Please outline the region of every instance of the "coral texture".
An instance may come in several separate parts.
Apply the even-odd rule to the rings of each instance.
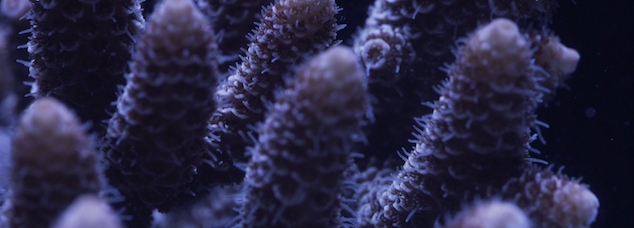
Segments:
[[[580,183],[559,172],[555,173],[547,169],[543,170],[538,168],[529,168],[521,176],[510,180],[504,185],[502,194],[504,197],[514,201],[530,217],[533,222],[533,227],[542,227],[546,228],[555,227],[588,227],[595,219],[598,212],[599,203],[597,197],[589,190],[587,186]]]
[[[0,223],[7,227],[91,227],[95,226],[139,228],[156,227],[456,227],[545,227],[549,228],[590,227],[598,213],[599,201],[585,184],[541,164],[548,162],[532,157],[532,141],[546,141],[540,130],[548,125],[537,120],[535,111],[552,99],[580,61],[579,52],[562,44],[547,26],[557,4],[555,0],[484,0],[468,1],[376,0],[362,29],[343,44],[336,37],[342,28],[335,0],[281,0],[269,1],[219,0],[165,0],[155,5],[151,0],[141,4],[135,0],[30,0],[28,6],[21,0],[4,0],[0,16],[0,80],[8,84],[0,84],[0,171],[7,168],[8,180],[0,175],[0,201],[8,188]],[[21,98],[28,93],[13,85],[22,83],[28,72],[34,79],[32,90],[35,102],[16,123],[16,116],[30,100]],[[29,8],[24,21],[16,20]],[[27,45],[22,40],[27,33],[31,35]],[[85,135],[85,127],[97,141]],[[146,26],[142,11],[150,18]]]
[[[214,33],[218,35],[219,57],[219,70],[223,75],[233,73],[230,67],[234,67],[239,58],[241,51],[249,43],[249,39],[244,35],[249,33],[253,28],[253,24],[261,19],[262,6],[269,5],[273,0],[196,0],[197,4],[213,25]]]
[[[127,84],[117,103],[117,111],[110,121],[105,143],[101,150],[106,167],[105,173],[111,185],[117,188],[126,198],[128,210],[133,210],[137,217],[146,217],[144,224],[148,224],[152,209],[157,208],[162,211],[170,210],[184,197],[193,194],[193,178],[197,174],[196,167],[206,150],[208,145],[204,138],[208,131],[206,124],[210,118],[215,105],[212,92],[217,84],[216,44],[213,35],[202,14],[195,6],[191,0],[168,0],[154,13],[145,30],[138,40]],[[135,202],[135,207],[129,204]]]
[[[35,79],[31,92],[36,98],[45,97],[53,97],[61,101],[77,113],[82,121],[90,121],[94,129],[99,129],[101,123],[109,117],[106,108],[111,114],[114,108],[110,104],[116,100],[117,86],[124,84],[124,74],[131,56],[132,46],[135,41],[135,36],[143,27],[143,20],[139,3],[135,0],[31,0],[31,11],[27,15],[32,27],[28,50],[30,54],[29,75]]]
[[[547,23],[557,5],[557,0],[465,0],[443,1],[401,0],[376,0],[371,8],[363,30],[359,32],[354,45],[361,62],[369,70],[369,90],[376,98],[374,109],[375,123],[366,129],[370,143],[364,148],[365,153],[381,160],[388,158],[397,159],[395,151],[410,147],[410,132],[414,130],[411,126],[416,125],[414,119],[427,113],[427,108],[419,104],[435,100],[439,97],[432,88],[442,82],[447,75],[442,71],[444,64],[455,61],[453,45],[471,31],[495,18],[507,18],[521,24],[532,24],[536,26]]]
[[[355,61],[355,57],[352,51],[346,48],[334,47],[317,56],[298,71],[296,78],[280,96],[274,105],[260,132],[260,136],[245,177],[246,193],[242,215],[243,227],[339,227],[340,197],[344,172],[347,168],[354,139],[359,140],[361,119],[367,108],[365,85],[361,68]]]
[[[250,43],[241,64],[235,73],[229,76],[227,82],[222,84],[217,92],[219,102],[218,107],[210,121],[212,132],[209,138],[216,148],[224,153],[229,153],[235,162],[245,164],[250,157],[246,154],[246,148],[254,144],[252,139],[257,137],[256,132],[252,130],[253,126],[264,120],[267,105],[273,102],[274,91],[283,87],[284,83],[284,77],[291,73],[292,68],[307,58],[335,44],[335,39],[338,26],[334,17],[339,10],[336,6],[334,0],[279,0],[264,10],[262,19],[258,24],[258,28],[249,37]],[[240,182],[244,174],[241,170],[235,170],[236,182]]]
[[[97,164],[98,159],[89,138],[87,137],[76,116],[61,103],[51,98],[37,100],[23,115],[18,124],[13,141],[11,155],[12,165],[10,173],[10,180],[9,195],[3,209],[3,227],[49,227],[57,217],[77,196],[88,193],[97,194],[101,189],[101,184]]]
[[[449,67],[449,78],[440,90],[442,96],[434,105],[434,111],[431,117],[420,118],[421,128],[416,145],[389,189],[385,191],[379,201],[384,209],[376,215],[381,218],[377,225],[384,227],[396,226],[400,227],[429,226],[441,210],[455,210],[463,199],[482,195],[491,188],[499,188],[510,178],[521,174],[526,165],[527,154],[531,138],[530,131],[534,121],[534,113],[538,99],[531,64],[531,54],[528,41],[521,35],[517,26],[511,21],[504,19],[497,19],[472,34],[461,49],[455,64]]]

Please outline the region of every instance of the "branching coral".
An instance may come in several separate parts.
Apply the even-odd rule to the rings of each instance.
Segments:
[[[117,111],[110,120],[106,141],[101,149],[105,168],[105,173],[111,185],[119,189],[126,199],[121,205],[122,209],[138,218],[145,217],[131,223],[149,224],[151,212],[155,208],[167,212],[186,197],[197,193],[195,184],[196,168],[208,146],[204,138],[208,131],[206,124],[210,117],[215,106],[213,92],[217,82],[217,47],[213,35],[202,14],[190,0],[168,0],[154,13],[145,30],[138,40],[127,84],[118,100]]]
[[[143,28],[143,20],[139,3],[135,0],[62,1],[58,0],[32,0],[31,9],[26,16],[30,21],[32,28],[28,49],[30,56],[29,75],[35,79],[31,92],[36,98],[45,97],[53,97],[63,102],[77,112],[82,121],[91,121],[93,129],[103,131],[100,127],[103,120],[107,118],[107,114],[104,110],[114,111],[110,103],[116,100],[116,90],[118,86],[124,83],[124,74],[131,56],[132,45],[138,32]]]
[[[10,173],[10,180],[9,195],[3,209],[3,226],[10,227],[46,227],[51,225],[60,213],[80,195],[88,193],[97,194],[101,189],[101,181],[97,166],[97,157],[90,140],[81,126],[76,116],[61,103],[50,98],[36,100],[22,116],[16,129],[11,152],[12,167]]]
[[[358,140],[362,137],[360,128],[361,120],[367,109],[365,86],[361,69],[356,62],[352,51],[341,47],[335,47],[314,58],[297,72],[297,77],[278,98],[261,130],[259,140],[247,169],[245,180],[246,194],[241,218],[245,227],[336,227],[340,225],[339,213],[343,176],[349,161],[354,139]]]
[[[534,111],[555,95],[555,91],[576,68],[580,55],[548,32],[525,27],[526,22],[547,24],[557,1],[501,0],[469,1],[376,0],[363,29],[354,38],[353,47],[344,47],[335,37],[342,27],[334,17],[340,10],[332,0],[225,1],[163,0],[149,17],[146,25],[137,0],[32,0],[26,17],[32,25],[28,48],[35,101],[14,128],[10,116],[4,122],[13,142],[0,145],[12,151],[8,200],[4,203],[3,224],[8,227],[81,227],[99,225],[106,227],[227,227],[543,227],[589,227],[596,216],[599,202],[587,186],[558,172],[537,165],[542,161],[531,157],[531,142],[542,136]],[[7,48],[7,40],[16,33],[17,25],[3,20],[0,41],[0,67],[20,56]],[[91,122],[99,144],[93,145],[71,112],[77,113],[82,122]],[[0,81],[21,81],[19,71],[3,69]],[[6,102],[15,91],[3,84],[0,97]],[[19,0],[4,0],[19,7]],[[16,18],[17,11],[2,18]],[[407,141],[413,131],[416,139]],[[236,69],[227,67],[238,61]]]

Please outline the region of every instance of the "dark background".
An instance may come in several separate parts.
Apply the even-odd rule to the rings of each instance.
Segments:
[[[634,63],[633,52],[633,2],[629,0],[596,1],[592,0],[560,0],[560,5],[550,26],[566,46],[576,49],[582,55],[577,69],[568,82],[570,89],[559,90],[557,96],[546,108],[542,107],[538,112],[538,119],[549,124],[550,129],[541,129],[547,142],[546,146],[534,141],[533,146],[542,151],[541,158],[558,167],[564,166],[564,173],[576,178],[581,177],[583,183],[588,184],[601,202],[598,217],[592,227],[634,227],[633,216],[633,172],[634,161],[633,110]],[[340,32],[340,39],[348,40],[362,26],[367,15],[367,7],[374,0],[338,0],[338,5],[345,10],[340,13],[341,21],[348,26]],[[586,114],[594,110],[594,116]]]

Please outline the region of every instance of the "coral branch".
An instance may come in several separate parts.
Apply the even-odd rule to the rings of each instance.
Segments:
[[[211,23],[214,33],[218,35],[219,53],[220,51],[219,62],[219,70],[223,75],[232,73],[229,67],[233,67],[239,59],[242,50],[249,42],[247,35],[253,28],[253,24],[261,19],[261,15],[262,7],[270,4],[274,0],[224,0],[220,1],[216,0],[196,0],[197,3],[201,10],[207,17]]]
[[[97,194],[101,189],[101,184],[97,167],[97,160],[94,149],[76,117],[61,103],[51,98],[43,98],[35,102],[22,116],[16,130],[11,155],[12,165],[10,175],[10,191],[7,201],[4,206],[3,221],[7,227],[25,228],[32,227],[47,227],[51,225],[60,213],[79,196],[86,193]]]
[[[231,75],[226,83],[222,84],[217,93],[219,101],[219,106],[210,122],[213,132],[209,139],[216,144],[218,149],[224,153],[229,153],[237,162],[246,163],[249,157],[245,152],[246,146],[252,146],[253,142],[250,137],[257,137],[252,129],[254,125],[264,120],[265,112],[268,104],[272,103],[274,91],[283,87],[283,79],[294,67],[305,59],[335,44],[335,39],[338,28],[334,15],[339,11],[333,0],[279,0],[272,5],[265,9],[262,19],[254,33],[250,35],[250,43],[246,54],[242,59],[242,63],[235,74]],[[242,175],[241,171],[236,181],[240,181]]]
[[[389,189],[382,196],[380,203],[385,209],[377,215],[381,218],[377,225],[384,227],[396,226],[401,227],[430,226],[440,210],[456,210],[462,200],[484,195],[490,187],[501,187],[508,178],[519,175],[525,167],[530,138],[530,129],[533,125],[534,113],[538,99],[531,64],[531,54],[528,43],[520,33],[516,25],[509,20],[498,19],[476,31],[461,49],[458,59],[449,71],[449,79],[441,90],[441,96],[430,119],[421,120],[423,129],[416,145]]]
[[[362,70],[356,62],[351,50],[340,47],[335,47],[317,56],[299,71],[295,80],[288,85],[288,89],[278,98],[260,133],[259,142],[255,149],[245,177],[246,195],[242,216],[244,227],[338,227],[340,223],[339,216],[341,187],[344,172],[347,168],[353,142],[360,137],[360,119],[367,109],[366,93]]]
[[[337,33],[345,26],[337,24],[336,0],[147,0],[140,6],[140,0],[0,0],[0,175],[0,201],[4,201],[0,227],[153,227],[336,227],[435,228],[498,227],[539,228],[589,227],[597,216],[599,201],[587,186],[558,172],[536,165],[547,162],[528,156],[534,139],[544,140],[535,112],[540,104],[545,106],[579,64],[580,53],[563,45],[547,28],[557,0],[375,0],[363,27],[349,47],[338,46]],[[93,147],[82,129],[83,121],[100,143]],[[17,115],[33,98],[38,98],[15,125]],[[152,14],[146,28],[142,13]],[[96,168],[95,152],[104,166]],[[36,82],[22,83],[30,75]]]
[[[100,129],[102,121],[109,118],[109,114],[114,111],[111,103],[116,100],[117,87],[124,84],[125,80],[123,75],[126,70],[127,64],[131,57],[132,46],[136,35],[143,27],[143,20],[139,3],[135,0],[31,0],[32,8],[26,17],[31,21],[32,32],[28,46],[31,61],[30,68],[30,76],[36,80],[31,90],[32,94],[37,98],[44,97],[53,97],[59,100],[75,111],[82,121],[91,121],[93,129]]]
[[[520,23],[532,22],[547,23],[557,5],[556,0],[467,0],[445,1],[399,0],[376,0],[370,11],[363,30],[355,40],[355,49],[361,61],[368,70],[370,93],[378,99],[374,107],[376,123],[366,130],[370,144],[363,148],[363,152],[370,157],[376,157],[380,160],[397,157],[395,152],[410,147],[408,131],[401,131],[416,124],[413,119],[428,113],[428,109],[419,103],[435,100],[438,96],[432,88],[445,78],[445,74],[441,71],[443,64],[455,60],[451,49],[458,38],[477,28],[479,24],[488,22],[493,18],[504,17]],[[380,40],[390,45],[377,45]],[[386,27],[391,28],[392,32],[385,32]],[[403,37],[396,40],[393,37]],[[410,55],[416,58],[406,58]]]
[[[536,65],[542,68],[534,73],[539,86],[543,94],[542,100],[547,101],[555,95],[555,90],[562,86],[565,81],[572,72],[574,72],[580,59],[579,53],[575,50],[567,47],[559,42],[559,39],[555,36],[534,31],[527,34],[527,39],[531,42],[531,46],[536,49],[535,53],[533,55]]]
[[[149,218],[152,209],[157,208],[161,211],[167,211],[191,195],[197,195],[192,184],[200,160],[208,145],[204,138],[209,133],[206,125],[215,107],[213,92],[217,84],[216,44],[212,33],[204,17],[191,0],[167,0],[153,14],[144,33],[138,41],[128,81],[123,93],[118,100],[117,111],[110,121],[105,144],[101,150],[106,167],[105,173],[112,185],[120,190],[127,198],[126,200],[136,202],[138,209],[136,213],[139,218],[135,227],[149,225],[149,221],[143,221],[142,217]]]
[[[521,208],[522,208],[532,221],[534,227],[589,227],[596,217],[598,212],[599,202],[597,198],[588,188],[588,186],[581,184],[576,180],[571,179],[560,172],[554,173],[548,169],[543,170],[539,168],[532,167],[526,170],[520,177],[511,179],[504,186],[502,192],[503,197],[513,201]]]

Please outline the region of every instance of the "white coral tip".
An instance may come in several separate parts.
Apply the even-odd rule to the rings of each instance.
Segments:
[[[576,69],[578,63],[580,59],[580,55],[575,49],[569,48],[561,44],[558,45],[560,45],[561,55],[560,59],[555,67],[559,69],[562,73],[567,74],[573,73]]]
[[[478,30],[475,35],[477,40],[480,44],[475,48],[479,48],[483,51],[492,50],[500,51],[508,49],[515,50],[519,46],[524,44],[518,42],[524,41],[523,39],[519,39],[521,35],[520,34],[519,29],[515,23],[507,19],[496,19],[487,25]]]

